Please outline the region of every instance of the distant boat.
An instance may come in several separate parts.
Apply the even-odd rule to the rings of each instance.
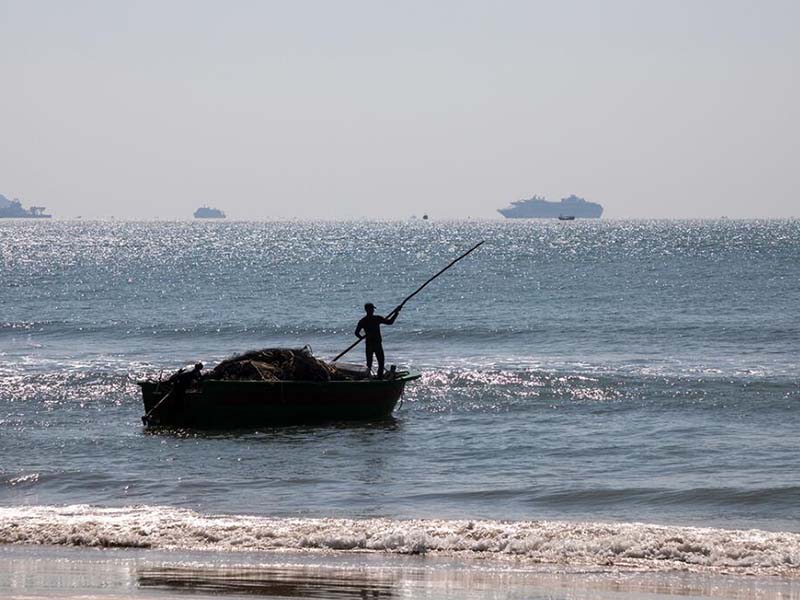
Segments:
[[[0,218],[51,218],[52,215],[44,213],[45,207],[39,206],[32,206],[28,209],[23,208],[19,199],[10,200],[0,193]]]
[[[510,207],[499,209],[498,212],[507,218],[559,218],[563,216],[570,217],[562,220],[572,220],[577,217],[586,218],[600,218],[604,209],[599,203],[588,202],[582,198],[572,195],[557,202],[551,202],[542,197],[534,196],[529,199],[512,202]]]
[[[575,220],[576,217],[573,215],[559,215],[557,220],[566,221],[570,221]]]
[[[221,219],[226,218],[226,214],[222,211],[216,208],[206,207],[208,206],[204,206],[197,209],[193,214],[194,218],[205,219]]]
[[[427,214],[424,214],[422,218],[424,220],[428,220],[429,218]]]

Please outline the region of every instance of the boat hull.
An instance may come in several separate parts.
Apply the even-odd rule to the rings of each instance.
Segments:
[[[167,386],[154,381],[140,382],[146,415],[151,415],[145,421],[145,425],[207,429],[247,428],[340,421],[375,420],[390,416],[403,392],[406,382],[417,379],[420,375],[410,374],[390,380],[335,381],[325,382],[303,381],[270,382],[254,381],[223,381],[211,380],[202,382],[199,387],[168,398],[153,411],[169,390]]]

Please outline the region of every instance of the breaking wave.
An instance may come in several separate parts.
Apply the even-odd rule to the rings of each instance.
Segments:
[[[231,515],[204,515],[190,510],[167,507],[137,506],[118,508],[101,508],[84,505],[60,507],[46,506],[0,508],[0,543],[165,549],[170,550],[259,551],[293,550],[383,552],[418,554],[433,553],[466,557],[512,559],[521,564],[609,566],[647,570],[683,570],[800,577],[800,533],[652,525],[648,524],[549,521],[429,520],[302,518],[277,518]]]

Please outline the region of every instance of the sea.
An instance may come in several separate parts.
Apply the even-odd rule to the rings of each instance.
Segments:
[[[0,563],[10,572],[46,559],[52,564],[111,556],[131,567],[130,590],[177,590],[152,573],[225,559],[251,571],[282,556],[296,570],[346,568],[335,561],[355,561],[362,576],[378,563],[380,576],[358,592],[409,597],[584,597],[554,581],[541,596],[499,583],[482,588],[464,574],[459,595],[447,573],[538,573],[590,572],[597,578],[660,573],[661,593],[670,574],[691,572],[734,590],[726,577],[759,577],[782,586],[775,597],[800,598],[800,220],[519,220],[291,222],[0,221]],[[262,347],[310,347],[318,358],[330,359],[350,344],[366,301],[384,315],[449,262],[480,241],[486,242],[410,300],[393,326],[382,327],[387,363],[420,372],[390,420],[226,431],[144,430],[139,380],[166,376],[199,360],[208,367],[239,352]],[[390,575],[411,568],[438,572],[408,596]],[[36,577],[0,576],[0,591],[22,594]],[[596,586],[586,597],[619,597]],[[306,597],[323,597],[330,592],[311,587]],[[345,359],[364,362],[362,346]],[[708,595],[689,585],[680,595]],[[419,585],[419,574],[402,580]]]

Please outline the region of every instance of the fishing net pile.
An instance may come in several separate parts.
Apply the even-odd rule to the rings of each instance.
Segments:
[[[366,372],[334,365],[313,357],[310,348],[306,347],[301,349],[271,348],[251,351],[232,357],[221,362],[212,370],[202,376],[206,380],[272,381],[321,381],[361,379],[366,377]]]

